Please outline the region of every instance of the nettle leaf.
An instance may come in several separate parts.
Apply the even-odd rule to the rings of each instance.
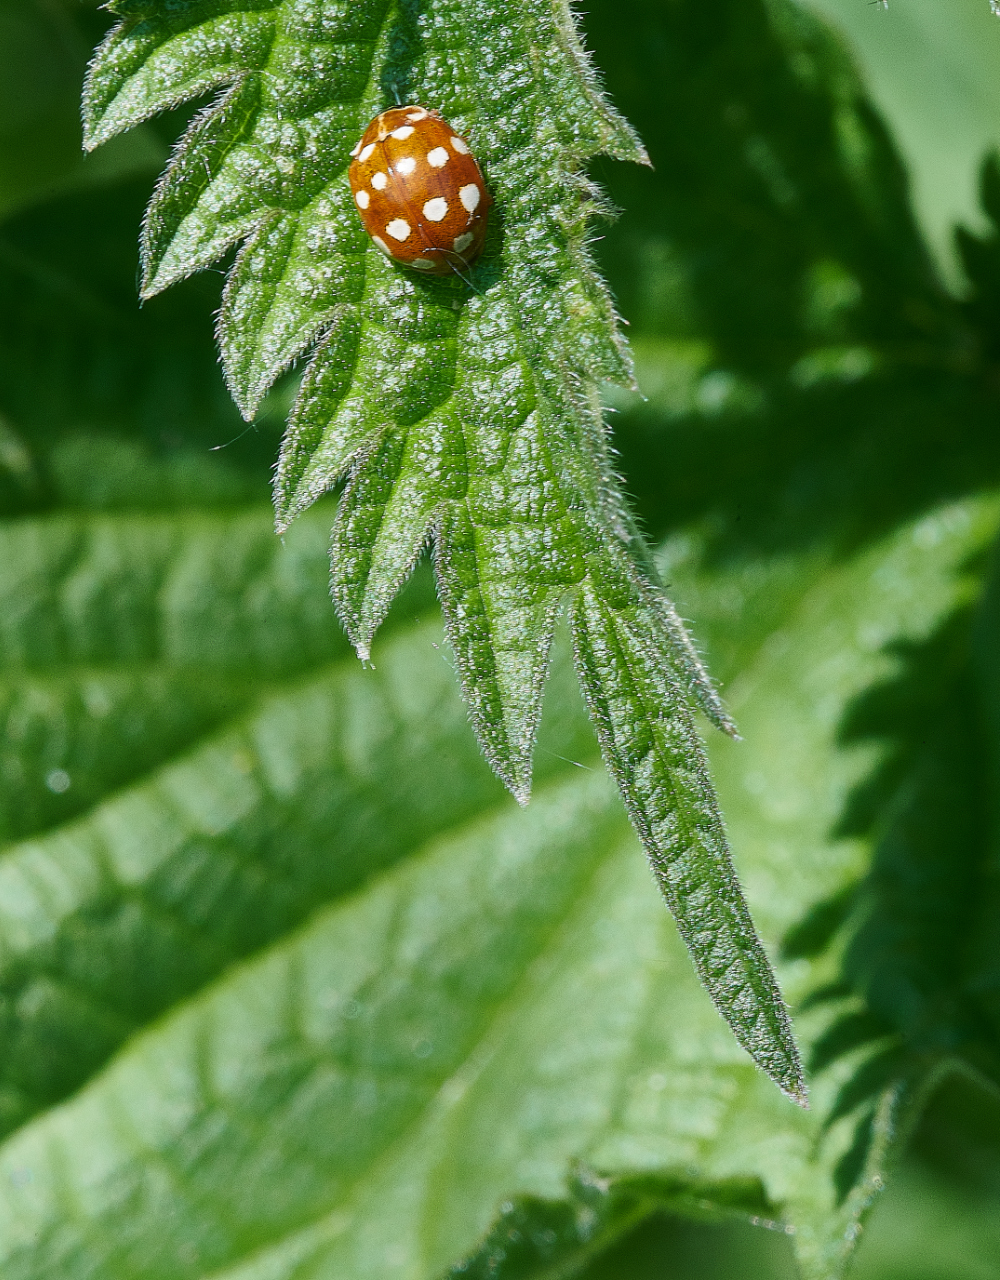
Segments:
[[[567,4],[539,7],[521,0],[398,0],[273,0],[248,8],[229,0],[186,0],[169,6],[122,0],[113,6],[123,19],[98,51],[85,92],[86,145],[93,147],[164,109],[218,90],[181,140],[148,210],[143,239],[143,294],[149,297],[240,243],[217,323],[224,370],[235,400],[249,419],[281,371],[310,352],[274,479],[279,532],[320,496],[346,480],[333,532],[332,590],[348,634],[363,659],[397,591],[428,543],[459,679],[481,747],[495,772],[522,804],[530,793],[533,750],[558,614],[571,601],[582,678],[605,756],[708,990],[743,1046],[788,1095],[804,1100],[802,1070],[777,986],[740,894],[692,717],[695,702],[722,728],[732,728],[691,644],[656,579],[613,475],[595,384],[602,379],[632,385],[631,367],[610,299],[585,250],[587,220],[597,205],[582,168],[596,154],[645,161],[637,137],[599,94]],[[486,252],[469,279],[417,279],[380,255],[360,227],[346,179],[349,150],[373,114],[398,98],[428,102],[470,137],[496,201]]]
[[[423,579],[417,578],[370,670],[348,660],[321,613],[326,512],[309,513],[278,545],[262,509],[225,514],[76,516],[72,539],[62,515],[9,524],[0,593],[11,667],[84,678],[159,669],[182,702],[193,671],[212,670],[231,687],[231,703],[189,743],[162,741],[162,757],[73,816],[6,847],[0,867],[4,1126],[15,1131],[0,1148],[0,1255],[5,1276],[154,1278],[396,1274],[433,1280],[466,1255],[471,1273],[536,1276],[555,1264],[577,1264],[657,1208],[704,1217],[750,1216],[790,1230],[808,1280],[832,1275],[849,1250],[859,1216],[884,1179],[891,1136],[908,1111],[897,1073],[877,1079],[872,1140],[845,1197],[837,1175],[872,1104],[866,1053],[818,1056],[813,1112],[789,1108],[734,1043],[706,1000],[646,873],[574,688],[571,646],[557,643],[551,713],[542,729],[538,793],[526,812],[512,806],[474,747]],[[940,512],[840,565],[804,560],[766,637],[744,650],[733,695],[747,738],[714,760],[747,862],[751,900],[771,931],[789,934],[817,903],[850,889],[867,863],[864,841],[829,837],[831,823],[872,760],[839,748],[840,711],[895,664],[872,635],[924,637],[968,595],[958,569],[995,528],[996,503],[969,503]],[[703,572],[691,541],[670,568],[687,595],[730,601],[742,573]],[[821,950],[783,973],[796,1000],[828,982],[837,958]],[[816,1003],[802,1021],[808,1039],[820,1046],[842,1011]],[[103,708],[66,699],[66,724],[85,730]],[[66,793],[87,784],[86,762],[75,762]],[[817,716],[817,661],[826,673],[827,698]],[[515,1226],[525,1249],[499,1247]],[[144,740],[161,741],[152,718]]]
[[[573,616],[577,661],[584,691],[609,768],[620,782],[627,809],[650,855],[656,877],[694,959],[701,979],[721,1007],[733,1010],[753,1056],[766,1066],[772,1078],[789,1080],[778,1048],[792,1039],[778,986],[757,953],[752,923],[725,845],[714,792],[689,718],[676,710],[683,701],[664,666],[647,614],[619,615],[586,589],[577,599]]]

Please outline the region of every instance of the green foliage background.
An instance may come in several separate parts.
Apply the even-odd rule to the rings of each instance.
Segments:
[[[273,537],[267,489],[292,385],[275,390],[246,432],[219,377],[211,330],[222,278],[206,272],[138,308],[135,242],[146,198],[188,111],[143,126],[82,161],[76,105],[86,57],[106,23],[94,8],[11,0],[0,15],[0,502],[0,707],[0,999],[0,1255],[4,1277],[375,1276],[784,1276],[831,1277],[861,1235],[853,1275],[913,1280],[986,1275],[998,1251],[998,626],[998,235],[984,215],[941,274],[910,208],[905,167],[837,41],[789,6],[681,0],[591,4],[585,28],[614,100],[646,142],[655,170],[593,165],[623,212],[598,252],[631,332],[644,398],[609,389],[621,468],[671,587],[706,648],[745,741],[712,740],[712,760],[740,874],[789,998],[812,1076],[812,1112],[800,1114],[749,1064],[699,987],[605,775],[560,640],[536,761],[535,800],[520,813],[477,754],[425,571],[417,571],[363,669],[349,651],[327,597],[328,500]],[[922,192],[935,190],[936,141],[909,125],[903,141]],[[968,45],[964,84],[995,69],[988,27]],[[865,51],[876,98],[906,121],[906,100]],[[983,138],[982,97],[966,92],[969,136]],[[1000,174],[987,171],[983,207],[1000,218]],[[920,200],[939,260],[943,216]]]

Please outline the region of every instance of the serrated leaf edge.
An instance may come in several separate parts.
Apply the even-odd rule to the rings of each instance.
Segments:
[[[255,214],[245,227],[235,226],[230,235],[215,246],[210,257],[190,259],[183,269],[165,275],[160,270],[165,253],[154,254],[152,247],[153,227],[160,210],[176,180],[177,173],[198,138],[236,99],[250,79],[249,73],[243,73],[228,84],[223,82],[220,93],[194,116],[174,145],[163,172],[157,182],[143,216],[140,238],[141,299],[149,300],[170,286],[210,266],[240,241],[251,237],[255,228],[266,214]]]
[[[757,933],[735,869],[702,746],[679,688],[673,704],[673,713],[682,719],[689,766],[698,776],[722,844],[721,872],[740,918],[741,935],[751,943],[746,950],[753,956],[755,969],[766,989],[766,1001],[754,1001],[759,1010],[770,1014],[774,1023],[774,1046],[780,1050],[785,1068],[779,1073],[756,1050],[737,1020],[731,1018],[716,993],[716,983],[699,950],[692,945],[674,889],[662,872],[662,855],[642,808],[635,803],[618,762],[613,729],[595,698],[584,673],[583,634],[589,635],[586,594],[592,592],[594,604],[607,613],[612,626],[625,625],[638,648],[647,649],[644,638],[635,633],[600,596],[588,580],[577,589],[571,608],[574,650],[581,688],[599,739],[606,767],[618,785],[624,806],[646,852],[650,866],[677,924],[702,984],[740,1044],[784,1094],[803,1108],[808,1108],[808,1090],[787,1007],[770,962]],[[654,663],[661,655],[650,652],[646,658]],[[638,689],[642,681],[633,680]]]

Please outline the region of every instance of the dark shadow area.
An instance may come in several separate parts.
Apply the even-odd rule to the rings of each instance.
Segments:
[[[186,105],[142,126],[146,160],[115,178],[114,148],[81,162],[80,90],[87,61],[115,16],[95,6],[59,4],[20,7],[8,17],[19,26],[14,47],[27,49],[24,79],[8,88],[8,100],[23,98],[34,73],[53,82],[44,103],[22,102],[25,118],[21,132],[45,158],[48,186],[27,187],[27,197],[0,224],[0,510],[7,514],[42,511],[87,488],[72,471],[80,439],[107,453],[108,472],[130,465],[134,474],[125,494],[104,493],[96,475],[84,504],[155,506],[158,488],[164,505],[175,505],[187,491],[193,503],[265,501],[283,415],[278,404],[249,430],[232,403],[219,369],[214,330],[224,271],[206,271],[142,305],[138,296],[139,232],[158,169],[157,150],[163,154],[205,100]],[[5,114],[0,163],[0,198],[12,177],[15,191],[24,185],[23,164],[4,170],[17,122]],[[49,147],[42,126],[48,118],[60,142]],[[4,27],[5,48],[14,38]]]
[[[879,1201],[863,1234],[849,1274],[859,1280],[967,1280],[989,1275],[997,1256],[992,1246],[1000,1213],[1000,1097],[968,1077],[952,1076],[933,1095],[914,1133],[906,1155]],[[787,1235],[747,1222],[706,1223],[655,1210],[594,1259],[572,1274],[582,1280],[794,1280],[798,1275]]]
[[[909,1053],[927,1061],[954,1053],[1000,1082],[1000,1048],[981,1001],[982,992],[997,985],[1000,958],[981,949],[982,923],[997,889],[993,860],[992,803],[988,745],[971,652],[972,611],[958,612],[923,644],[900,650],[901,674],[892,684],[874,688],[850,709],[843,729],[843,742],[881,741],[887,750],[881,767],[853,792],[837,834],[866,835],[875,841],[872,869],[859,891],[844,969],[852,989],[863,996],[872,1017],[903,1041]]]
[[[703,520],[711,527],[711,550],[717,558],[747,558],[829,544],[845,555],[937,505],[995,485],[1000,479],[1000,402],[981,382],[920,367],[876,373],[853,385],[833,384],[800,391],[786,384],[768,389],[766,408],[757,414],[687,415],[674,420],[649,405],[615,417],[615,437],[627,482],[646,526],[655,536]]]
[[[602,1178],[583,1168],[569,1182],[564,1201],[524,1195],[503,1205],[499,1219],[475,1252],[446,1273],[453,1280],[484,1280],[500,1274],[506,1277],[572,1276],[593,1280],[707,1280],[724,1275],[729,1280],[795,1280],[796,1270],[788,1234],[773,1218],[761,1186],[754,1180],[736,1179],[697,1184],[687,1174]]]
[[[898,666],[894,678],[870,688],[847,708],[839,734],[842,745],[875,744],[881,748],[879,764],[852,790],[833,836],[868,838],[874,847],[871,868],[860,884],[817,906],[783,940],[786,958],[819,955],[841,931],[846,939],[841,980],[814,995],[811,1005],[830,1005],[834,1020],[812,1047],[808,1068],[815,1075],[851,1054],[856,1065],[824,1120],[854,1116],[856,1138],[837,1172],[842,1197],[855,1185],[870,1147],[877,1107],[886,1089],[904,1087],[915,1096],[927,1077],[957,1063],[1000,1088],[1000,1042],[995,1007],[1000,981],[1000,952],[993,943],[1000,902],[996,849],[993,750],[988,731],[990,715],[976,658],[975,640],[982,627],[982,609],[970,606],[955,611],[923,642],[892,645],[891,652]],[[980,565],[968,567],[979,578]]]
[[[419,72],[421,60],[425,52],[419,21],[421,6],[420,0],[402,0],[393,11],[394,16],[385,38],[386,55],[380,71],[380,87],[386,105],[404,105],[418,100],[419,96],[414,87],[420,80]]]
[[[638,125],[655,170],[604,165],[598,174],[624,212],[599,248],[623,312],[641,333],[639,375],[677,367],[684,394],[662,388],[614,417],[615,441],[642,520],[653,535],[693,524],[707,533],[710,558],[739,561],[823,546],[845,556],[942,504],[997,485],[1000,480],[1000,169],[994,160],[983,168],[982,203],[995,228],[983,237],[958,234],[970,288],[964,301],[950,298],[939,283],[911,214],[903,165],[839,43],[801,10],[733,0],[698,7],[678,0],[645,0],[635,11],[645,36],[637,46],[610,0],[599,0],[587,17],[587,33],[616,104]],[[869,690],[848,709],[841,730],[842,745],[878,744],[881,762],[852,794],[834,834],[871,840],[874,863],[862,882],[815,906],[784,940],[785,957],[817,956],[837,939],[848,938],[841,977],[812,999],[830,1007],[834,1021],[813,1048],[811,1070],[819,1073],[850,1056],[855,1068],[826,1119],[849,1118],[856,1136],[837,1173],[842,1195],[855,1183],[869,1151],[876,1108],[889,1087],[913,1086],[943,1062],[956,1061],[1000,1082],[996,798],[983,688],[973,650],[976,610],[961,609],[925,641],[894,648],[897,676]],[[740,395],[702,395],[710,379]]]
[[[587,34],[615,102],[640,129],[655,168],[601,164],[598,175],[624,213],[607,231],[599,251],[624,315],[644,335],[704,344],[709,378],[741,378],[752,390],[751,403],[670,406],[659,397],[618,414],[613,423],[626,481],[651,534],[707,520],[717,557],[747,557],[824,543],[846,553],[936,504],[996,483],[1000,475],[1000,400],[991,371],[992,339],[982,331],[994,304],[962,306],[944,293],[911,214],[903,165],[839,43],[804,12],[730,0],[703,6],[647,0],[634,10],[645,37],[636,43],[610,0],[600,0],[587,16]],[[963,241],[983,282],[1000,275],[996,236],[984,242]],[[657,358],[668,366],[673,358],[666,345]]]
[[[715,1224],[698,1223],[663,1214],[656,1214],[578,1274],[578,1280],[721,1280],[796,1280],[798,1273],[793,1259],[790,1240],[779,1230],[765,1230],[746,1222]]]
[[[994,151],[984,160],[980,185],[981,204],[994,228],[984,236],[978,237],[961,227],[956,230],[956,243],[970,287],[962,308],[979,336],[983,352],[992,365],[1000,364],[1000,230],[1000,157]]]
[[[209,451],[223,444],[220,470],[234,471],[234,495],[244,500],[251,487],[264,499],[277,441],[276,423],[267,420],[247,431],[230,398],[219,369],[213,330],[223,276],[207,271],[143,305],[137,295],[138,231],[151,184],[147,176],[71,195],[26,212],[0,227],[0,290],[6,302],[0,316],[0,406],[9,447],[0,453],[0,499],[7,511],[41,510],[56,498],[48,457],[62,440],[82,433],[129,441],[156,462],[186,451],[208,457]]]
[[[627,319],[657,333],[697,332],[710,338],[722,364],[759,377],[783,374],[822,329],[850,330],[854,340],[901,344],[958,342],[957,315],[936,280],[909,206],[905,169],[836,39],[802,10],[729,0],[695,6],[680,0],[638,0],[625,24],[616,5],[604,0],[590,7],[585,26],[615,104],[638,126],[654,166],[651,171],[616,164],[602,175],[625,214],[608,235],[602,252]],[[664,291],[651,290],[650,272],[658,260],[673,265],[675,307],[663,307]]]
[[[968,1196],[995,1198],[1000,1213],[1000,1093],[969,1076],[956,1075],[947,1080],[931,1099],[914,1134],[910,1150],[911,1158],[944,1175]]]

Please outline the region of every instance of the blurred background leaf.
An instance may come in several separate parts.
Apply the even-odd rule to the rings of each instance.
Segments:
[[[1000,64],[996,19],[989,4],[973,0],[956,0],[944,7],[931,0],[893,0],[889,7],[852,0],[809,0],[811,7],[830,21],[846,38],[858,62],[872,98],[888,122],[909,170],[915,208],[938,262],[953,287],[963,287],[951,231],[957,222],[981,230],[985,224],[978,198],[977,175],[983,156],[1000,143]]]
[[[77,92],[103,16],[91,7],[23,2],[5,6],[2,189],[0,355],[0,833],[0,1112],[4,1276],[429,1276],[466,1259],[465,1275],[761,1279],[824,1275],[860,1232],[853,1274],[867,1280],[974,1280],[994,1274],[1000,1171],[997,1041],[997,484],[996,177],[973,218],[1000,28],[985,10],[835,4],[917,183],[913,217],[905,171],[843,52],[806,14],[775,4],[646,0],[623,18],[610,0],[591,5],[586,32],[617,104],[642,133],[656,170],[594,169],[624,213],[599,250],[635,341],[644,400],[610,392],[621,465],[673,589],[704,643],[745,739],[711,747],[737,860],[812,1061],[813,1112],[800,1116],[752,1071],[697,987],[604,779],[565,665],[547,702],[536,803],[517,816],[478,755],[440,638],[428,576],[414,578],[368,671],[350,658],[325,592],[329,506],[275,541],[266,499],[288,387],[246,432],[221,385],[211,333],[221,277],[207,273],[140,307],[136,303],[137,226],[156,171],[182,119],[162,120],[103,170],[77,158]],[[958,216],[971,227],[940,283],[948,226]],[[896,50],[923,49],[916,81]]]
[[[161,167],[167,151],[151,130],[141,130],[94,162],[81,155],[78,119],[78,85],[91,52],[86,24],[80,23],[73,11],[56,0],[34,0],[30,3],[7,3],[0,11],[0,42],[5,54],[5,72],[0,100],[0,216],[4,217],[57,193],[114,182],[131,173],[148,173]]]

